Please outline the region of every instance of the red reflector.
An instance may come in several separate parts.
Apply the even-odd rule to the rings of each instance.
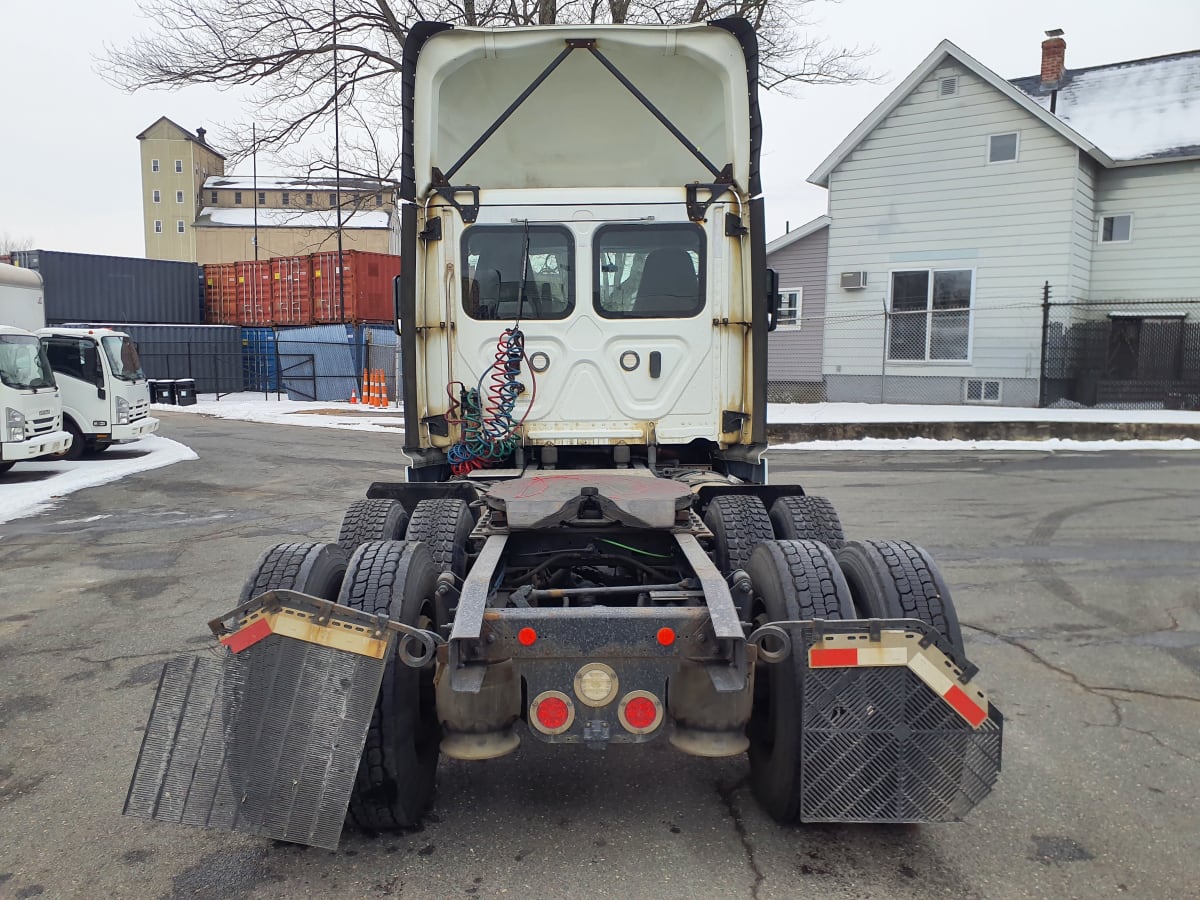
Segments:
[[[656,637],[659,644],[663,646],[671,646],[674,642],[676,638],[675,632],[669,627],[663,627],[658,630]]]
[[[810,652],[810,667],[852,667],[857,665],[858,659],[858,650],[853,648],[827,649],[815,648]]]
[[[518,635],[518,640],[520,644],[527,647],[533,645],[537,639],[537,633],[532,627],[524,627],[519,630]]]
[[[974,703],[966,693],[956,685],[952,685],[948,691],[943,695],[945,700],[970,723],[973,727],[977,727],[987,719],[987,711]]]
[[[632,728],[641,729],[648,728],[653,725],[657,717],[657,710],[655,704],[646,697],[635,697],[627,703],[624,710],[626,720]]]
[[[539,722],[548,730],[554,730],[562,728],[567,721],[569,712],[566,702],[560,698],[551,696],[543,699],[537,706],[536,715]]]
[[[220,642],[225,645],[235,654],[240,652],[272,634],[270,623],[267,619],[262,618],[232,634],[222,638]]]

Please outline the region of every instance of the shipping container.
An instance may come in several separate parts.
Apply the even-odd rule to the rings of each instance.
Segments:
[[[243,362],[243,385],[246,390],[267,392],[281,390],[277,377],[277,364],[275,334],[274,329],[269,327],[243,327],[241,331]]]
[[[48,324],[63,324],[69,321],[103,321],[116,323],[145,322],[179,324],[202,323],[200,298],[201,270],[195,263],[107,256],[30,249],[11,254],[16,265],[38,271],[44,282],[45,311]]]
[[[241,391],[243,384],[243,361],[241,328],[217,325],[171,325],[136,323],[91,322],[87,323],[73,323],[71,327],[108,327],[128,333],[137,345],[143,368],[148,378],[157,380],[194,379],[199,393],[228,393]]]
[[[393,319],[393,281],[400,273],[401,260],[399,256],[361,251],[345,251],[342,255],[343,264],[339,272],[337,251],[325,251],[310,255],[311,264],[314,312],[317,322],[385,322]]]
[[[272,292],[275,323],[281,325],[308,325],[314,322],[311,285],[311,263],[307,256],[274,257],[270,262],[272,277]]]

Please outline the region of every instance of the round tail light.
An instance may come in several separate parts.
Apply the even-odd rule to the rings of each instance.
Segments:
[[[623,697],[618,708],[618,718],[625,729],[634,734],[645,734],[653,731],[659,727],[663,719],[664,711],[661,701],[653,694],[647,691],[633,691]]]
[[[531,702],[529,721],[538,730],[545,734],[556,735],[567,731],[573,723],[575,716],[575,710],[572,700],[565,694],[558,691],[544,691]]]

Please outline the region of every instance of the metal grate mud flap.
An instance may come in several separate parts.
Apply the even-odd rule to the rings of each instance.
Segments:
[[[131,816],[183,824],[208,826],[336,850],[388,655],[395,650],[395,631],[374,617],[294,592],[278,591],[263,595],[211,624],[223,644],[211,655],[178,657],[165,665],[123,811]]]
[[[931,823],[959,821],[990,792],[1000,773],[1003,717],[973,682],[974,666],[962,672],[938,645],[941,638],[915,619],[839,622],[776,623],[792,636],[791,652],[807,655],[800,667],[801,691],[800,820],[810,822]]]

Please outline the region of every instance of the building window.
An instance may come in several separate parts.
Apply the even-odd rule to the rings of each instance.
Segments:
[[[993,163],[1015,161],[1018,156],[1019,132],[991,135],[989,139],[988,163]]]
[[[211,204],[218,204],[219,192],[215,191],[211,191]]]
[[[1127,242],[1131,240],[1131,214],[1120,214],[1122,215],[1106,216],[1101,218],[1100,243]]]
[[[265,192],[261,191],[257,195],[257,201],[258,205],[262,206],[266,204],[266,198]]]
[[[281,201],[283,206],[290,206],[290,193],[286,192],[282,192]]]
[[[175,162],[175,172],[178,174],[182,174],[184,170],[182,160],[177,159]]]
[[[306,194],[305,204],[308,206],[312,206],[314,201],[314,196],[311,192]]]
[[[157,235],[162,233],[162,220],[154,220],[154,230]]]
[[[799,328],[801,324],[802,308],[802,287],[782,288],[777,312],[776,325]]]
[[[375,206],[380,208],[383,204],[383,195],[381,192],[375,194]]]
[[[235,191],[234,196],[234,200],[235,204],[242,204],[242,192],[238,191]]]
[[[986,403],[999,404],[1001,399],[1001,382],[997,379],[966,379],[964,400],[968,403]]]
[[[151,159],[151,170],[156,173],[160,171],[160,161],[157,159]]]
[[[974,273],[968,270],[914,270],[893,272],[891,276],[891,303],[889,315],[888,358],[892,360],[936,361],[969,359],[971,314],[973,301]]]
[[[181,190],[176,190],[176,202],[180,204],[184,203],[184,192]]]
[[[329,193],[329,206],[333,207],[337,205],[337,193]]]
[[[185,224],[184,220],[177,220],[177,232],[181,234],[185,233]]]
[[[158,189],[152,190],[152,201],[157,204],[161,202],[161,193]]]

